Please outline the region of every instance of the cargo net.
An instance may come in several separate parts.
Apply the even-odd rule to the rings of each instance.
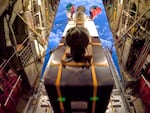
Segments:
[[[27,44],[27,45],[20,53],[19,51],[19,56],[21,61],[24,67],[25,66],[28,64],[28,63],[31,57],[32,55],[33,57],[32,47],[31,49],[31,44]]]

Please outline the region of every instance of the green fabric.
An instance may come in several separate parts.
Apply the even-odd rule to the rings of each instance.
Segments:
[[[72,6],[74,6],[70,3],[66,6],[66,10],[69,11],[70,11]]]

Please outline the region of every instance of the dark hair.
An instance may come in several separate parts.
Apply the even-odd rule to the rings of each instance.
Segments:
[[[88,45],[89,41],[89,33],[87,29],[83,27],[72,27],[74,28],[70,28],[67,32],[65,39],[66,46],[67,44],[71,49],[71,54],[73,57],[75,61],[80,61],[84,55],[85,54],[85,50]]]

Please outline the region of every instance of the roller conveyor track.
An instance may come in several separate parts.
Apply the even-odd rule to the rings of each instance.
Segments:
[[[106,113],[137,113],[135,109],[133,102],[132,104],[132,99],[131,99],[132,97],[130,95],[126,94],[121,82],[120,77],[119,79],[119,75],[116,69],[111,56],[110,52],[108,48],[105,48],[104,51],[106,57],[109,65],[110,69],[111,72],[115,83],[115,86],[112,92],[109,105],[108,107],[108,111],[107,109]]]

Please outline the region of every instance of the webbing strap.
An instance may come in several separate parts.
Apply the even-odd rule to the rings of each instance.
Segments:
[[[79,66],[77,67],[86,66],[90,66],[92,65],[87,62],[78,62],[80,63],[72,62],[62,62],[62,65],[67,66],[77,66],[75,67]],[[107,62],[102,62],[98,63],[94,63],[95,66],[108,67],[109,66]],[[59,63],[52,63],[49,65],[54,66],[59,66],[61,64]]]
[[[73,66],[77,67],[78,65],[78,67],[85,66],[89,66],[91,65],[87,62],[78,62],[80,63],[72,62],[64,62],[63,65],[66,66]]]
[[[97,95],[97,88],[98,84],[95,70],[95,65],[94,67],[93,61],[91,66],[92,72],[92,77],[94,89],[93,90],[93,97],[96,97]],[[96,100],[93,100],[92,107],[92,113],[95,113],[96,104]]]
[[[109,66],[107,62],[104,62],[100,63],[94,63],[95,66],[108,67]]]
[[[93,90],[93,98],[92,109],[92,113],[95,113],[96,105],[96,101],[100,99],[98,98],[97,97],[97,89],[98,85],[96,73],[95,68],[95,66],[102,66],[106,67],[107,66],[108,68],[108,63],[107,62],[95,63],[94,63],[92,58],[91,63],[92,77],[94,89]],[[92,45],[98,46],[102,44],[100,43],[92,43]]]
[[[61,89],[60,88],[60,84],[62,73],[62,67],[63,69],[62,63],[60,63],[57,76],[56,81],[55,83],[57,92],[58,98],[62,98]],[[61,113],[65,113],[65,111],[64,106],[62,101],[59,101],[59,102]],[[64,51],[64,54],[61,59],[63,59],[61,60],[65,59],[66,54],[65,56],[66,51],[65,53]]]
[[[91,42],[91,45],[96,46],[101,46],[103,44],[99,43]]]

